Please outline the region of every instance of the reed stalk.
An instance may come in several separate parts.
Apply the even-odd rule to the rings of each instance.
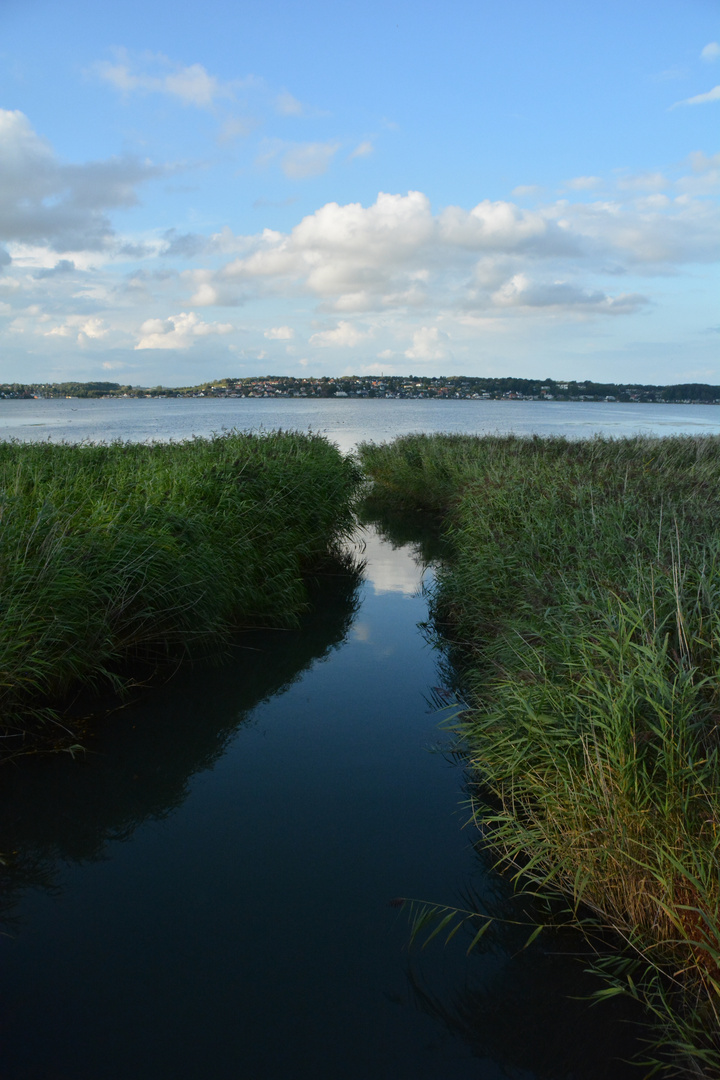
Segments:
[[[474,806],[475,821],[503,864],[529,889],[564,893],[580,922],[589,918],[615,931],[628,946],[622,957],[601,962],[611,991],[641,996],[663,1025],[656,1061],[689,1075],[720,1076],[720,764],[718,756],[720,709],[720,440],[711,437],[574,441],[516,437],[410,436],[389,445],[360,447],[363,469],[375,482],[375,496],[425,506],[444,515],[451,556],[439,576],[433,599],[434,619],[461,662],[469,706],[459,724],[482,797]]]
[[[119,443],[92,446],[0,443],[0,705],[2,745],[14,749],[33,745],[40,724],[55,730],[61,743],[67,738],[66,725],[58,724],[71,696],[80,687],[123,684],[127,662],[221,651],[231,629],[243,625],[293,625],[305,603],[305,578],[353,526],[352,509],[359,482],[358,468],[320,436],[281,432],[255,436],[234,432],[213,439],[154,445]]]

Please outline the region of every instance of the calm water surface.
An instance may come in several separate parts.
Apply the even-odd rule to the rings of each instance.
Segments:
[[[222,666],[186,668],[100,724],[81,758],[27,759],[5,768],[0,793],[0,852],[13,853],[0,892],[0,1076],[5,1080],[323,1080],[572,1080],[624,1079],[637,1074],[613,1059],[636,1048],[617,1007],[588,1009],[578,998],[593,990],[564,942],[541,938],[524,951],[527,932],[498,924],[481,949],[466,958],[468,938],[409,951],[407,914],[389,905],[397,895],[464,906],[473,892],[499,916],[516,915],[508,888],[478,855],[466,819],[463,769],[434,748],[441,742],[436,655],[417,628],[428,612],[420,588],[424,565],[414,545],[384,538],[372,527],[358,543],[368,561],[364,579],[340,575],[321,584],[312,613],[300,631],[245,635]],[[498,417],[560,425],[553,407],[458,402],[167,402],[0,402],[5,434],[25,438],[181,438],[234,426],[323,430],[347,449],[363,437],[388,438],[402,429],[502,429]],[[638,414],[703,428],[716,413],[657,409]],[[565,426],[574,414],[584,434],[593,426],[586,407],[562,406]],[[613,406],[592,415],[620,418]]]
[[[527,934],[489,939],[484,950],[465,957],[468,938],[408,951],[408,916],[388,903],[399,895],[464,905],[468,889],[481,893],[499,914],[511,912],[507,889],[478,858],[465,819],[462,769],[439,752],[436,656],[416,628],[428,612],[419,588],[423,571],[411,546],[395,547],[371,530],[364,539],[368,568],[362,584],[344,576],[325,583],[302,631],[245,636],[223,666],[186,669],[101,725],[84,758],[25,760],[4,769],[0,798],[0,850],[15,853],[4,882],[0,970],[0,1074],[4,1080],[199,1080],[347,1078],[351,1080],[533,1080],[594,1080],[631,1075],[611,1058],[632,1048],[614,1014],[567,998],[587,990],[578,961],[563,956],[557,941],[522,949]]]
[[[225,399],[217,401],[202,399],[56,399],[48,400],[0,400],[0,438],[33,441],[44,440],[81,442],[120,439],[135,441],[179,439],[210,435],[233,427],[244,430],[275,429],[313,430],[325,434],[346,451],[362,440],[384,441],[414,431],[562,435],[587,438],[597,433],[613,436],[639,434],[720,434],[720,406],[638,405],[587,403],[401,400],[293,399]]]

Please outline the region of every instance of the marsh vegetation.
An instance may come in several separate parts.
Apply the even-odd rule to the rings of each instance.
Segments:
[[[133,663],[148,667],[173,659],[221,652],[232,630],[242,626],[295,625],[306,603],[308,577],[337,549],[340,539],[352,528],[352,507],[359,481],[357,467],[321,436],[279,432],[252,436],[236,432],[214,438],[153,445],[122,443],[90,445],[0,443],[0,571],[3,581],[0,632],[0,700],[3,751],[13,753],[36,746],[71,745],[78,737],[78,725],[67,718],[77,691],[126,685]]]
[[[602,952],[596,962],[606,976],[605,994],[626,993],[641,999],[658,1021],[657,1044],[648,1058],[676,1073],[720,1077],[720,884],[718,873],[720,782],[718,743],[720,712],[720,440],[710,437],[597,439],[573,442],[562,439],[418,435],[359,447],[363,469],[375,481],[374,497],[396,505],[429,509],[442,516],[450,555],[432,594],[435,624],[459,668],[468,705],[456,722],[478,783],[470,811],[485,840],[524,890],[566,898],[565,915],[589,931],[610,929],[626,947]]]

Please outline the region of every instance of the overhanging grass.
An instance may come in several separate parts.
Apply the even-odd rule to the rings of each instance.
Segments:
[[[671,1051],[693,1075],[720,1076],[720,765],[717,758],[720,705],[720,441],[709,437],[575,441],[505,437],[409,436],[389,446],[361,446],[361,461],[381,494],[445,513],[452,557],[437,581],[434,614],[463,653],[472,707],[464,717],[463,732],[480,785],[492,796],[475,816],[504,863],[521,873],[526,886],[565,892],[577,912],[590,912],[625,938],[631,957],[608,970],[613,988],[641,994],[664,1023]]]
[[[317,565],[352,526],[352,507],[358,484],[358,469],[321,436],[278,432],[260,436],[234,433],[207,440],[153,446],[122,443],[88,446],[0,443],[0,705],[5,745],[14,749],[36,722],[56,719],[59,707],[79,685],[122,682],[119,671],[128,660],[208,651],[221,647],[230,628],[240,625],[293,625],[306,600],[303,576]]]

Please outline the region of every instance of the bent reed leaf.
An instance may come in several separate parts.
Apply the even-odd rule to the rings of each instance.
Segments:
[[[570,440],[559,438],[415,434],[382,445],[364,444],[358,449],[362,467],[373,484],[373,499],[427,509],[443,519],[448,556],[438,572],[431,601],[437,642],[461,676],[466,707],[455,725],[475,774],[472,815],[483,839],[526,891],[568,897],[578,924],[595,933],[599,926],[616,934],[622,947],[594,962],[607,981],[607,996],[622,992],[641,998],[658,1024],[657,1068],[720,1078],[720,439],[714,436]]]
[[[55,726],[79,688],[128,685],[127,665],[140,662],[151,667],[172,658],[215,655],[223,650],[234,628],[251,625],[294,626],[306,602],[306,582],[353,528],[353,505],[361,482],[357,465],[321,436],[279,431],[260,435],[231,432],[213,438],[155,445],[122,443],[88,445],[0,442],[0,702],[4,750],[16,753],[39,745],[64,747],[79,742],[77,733]]]

